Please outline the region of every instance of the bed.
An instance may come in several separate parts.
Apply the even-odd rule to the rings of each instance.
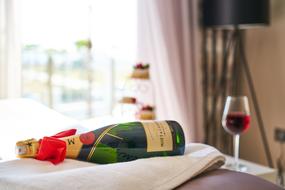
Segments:
[[[118,189],[179,189],[186,190],[195,189],[199,190],[220,189],[244,189],[257,190],[268,189],[277,190],[281,188],[273,184],[251,175],[217,168],[221,166],[223,159],[218,152],[214,149],[205,145],[193,144],[191,149],[191,160],[186,156],[180,160],[170,157],[162,160],[155,158],[150,162],[143,159],[131,162],[126,165],[120,164],[95,166],[86,162],[82,162],[66,159],[64,163],[54,167],[52,164],[31,159],[19,160],[15,160],[13,157],[14,142],[20,139],[29,138],[31,131],[35,132],[37,138],[47,134],[53,134],[58,131],[72,127],[77,128],[82,131],[87,130],[77,122],[41,105],[30,100],[17,99],[0,101],[0,122],[2,129],[5,133],[0,133],[0,156],[7,161],[0,161],[0,189],[30,189]],[[162,162],[165,162],[166,169],[164,169]],[[154,171],[146,169],[144,168],[154,168]],[[181,175],[179,169],[185,172]],[[96,176],[97,181],[91,177]],[[123,180],[125,176],[129,180]],[[185,168],[190,165],[194,167]],[[161,171],[164,175],[159,175]]]
[[[224,169],[219,169],[217,170],[211,171],[200,175],[193,179],[187,181],[176,188],[174,189],[181,190],[210,190],[214,189],[235,190],[280,190],[284,189],[274,184],[252,175],[244,173],[236,172]]]

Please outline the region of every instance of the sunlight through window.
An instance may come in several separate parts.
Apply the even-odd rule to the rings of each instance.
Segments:
[[[112,0],[75,0],[71,1],[65,0],[25,0],[22,4],[22,15],[21,19],[22,37],[22,75],[23,79],[22,92],[23,97],[34,99],[47,105],[62,113],[79,119],[111,114],[115,103],[120,96],[122,84],[126,78],[128,73],[135,61],[136,52],[137,24],[137,7],[135,0],[126,0],[122,1]]]

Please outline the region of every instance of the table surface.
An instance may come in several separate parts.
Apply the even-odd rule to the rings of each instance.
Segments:
[[[265,166],[252,162],[241,159],[239,160],[240,164],[245,165],[247,168],[247,170],[243,172],[246,173],[260,177],[271,182],[276,183],[277,171],[276,169],[270,168],[266,166]],[[234,163],[234,159],[232,156],[226,155],[225,154],[226,160],[226,164],[222,167],[228,169],[231,169],[226,167],[228,166],[226,165],[233,163]]]

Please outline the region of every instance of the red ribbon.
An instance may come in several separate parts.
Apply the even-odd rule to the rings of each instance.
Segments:
[[[75,134],[76,133],[76,129],[71,129],[56,134],[50,137],[43,137],[43,139],[40,139],[39,142],[39,148],[38,153],[36,157],[36,159],[40,160],[44,161],[43,160],[52,162],[53,164],[57,164],[61,162],[65,159],[66,151],[66,145],[65,141],[58,139],[60,138],[67,137]]]

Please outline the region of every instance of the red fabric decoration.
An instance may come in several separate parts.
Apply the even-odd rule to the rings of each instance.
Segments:
[[[69,137],[67,136],[75,135],[76,131],[76,129],[72,129],[64,131],[63,131],[56,134],[50,137],[58,138]]]
[[[65,141],[58,139],[61,138],[73,135],[76,133],[76,129],[69,129],[71,130],[64,131],[56,134],[56,135],[49,137],[43,137],[45,138],[39,140],[39,148],[38,153],[36,157],[36,159],[40,160],[44,160],[52,162],[53,164],[57,164],[61,162],[65,159],[66,151],[66,145]]]
[[[46,160],[52,162],[53,164],[57,164],[63,161],[65,157],[66,151],[66,145],[65,141],[57,139],[58,138],[48,137],[44,137],[40,142],[40,144],[37,156],[36,155],[36,159],[41,160]]]

